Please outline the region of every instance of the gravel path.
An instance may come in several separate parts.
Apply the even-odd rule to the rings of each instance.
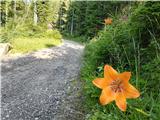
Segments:
[[[84,46],[74,42],[70,41],[64,40],[63,45],[57,47],[49,48],[30,53],[25,55],[8,57],[3,58],[2,62],[1,73],[2,71],[1,91],[2,97],[1,95],[2,108],[1,115],[3,120],[83,120],[83,109],[82,105],[83,97],[81,94],[82,82],[78,79],[81,62],[81,58],[83,51]]]

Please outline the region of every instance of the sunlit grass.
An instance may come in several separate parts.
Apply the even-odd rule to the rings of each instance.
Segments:
[[[25,53],[38,50],[44,48],[46,48],[56,46],[61,44],[61,40],[59,39],[51,38],[43,37],[37,38],[39,37],[18,37],[14,39],[13,39],[10,41],[12,45],[13,49],[12,47],[11,53]]]

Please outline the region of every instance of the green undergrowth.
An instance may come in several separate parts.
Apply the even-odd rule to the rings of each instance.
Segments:
[[[104,30],[100,31],[98,36],[92,39],[90,43],[86,45],[83,63],[83,66],[81,70],[81,79],[85,81],[84,92],[86,100],[85,105],[87,109],[86,114],[86,120],[149,120],[158,120],[160,117],[159,111],[160,107],[160,66],[160,28],[160,2],[145,2],[137,6],[129,16],[127,20],[116,19],[118,18],[113,19],[113,24],[104,28]],[[120,72],[127,71],[132,71],[132,76],[129,82],[132,84],[140,91],[141,95],[138,99],[127,99],[127,112],[121,112],[113,102],[108,105],[102,107],[99,103],[99,98],[101,90],[97,88],[92,84],[92,80],[98,77],[103,77],[103,67],[106,63],[112,66]]]
[[[54,30],[50,29],[48,30],[42,26],[29,24],[30,23],[26,24],[16,25],[14,27],[12,22],[7,24],[9,25],[1,29],[1,33],[0,34],[1,38],[0,42],[7,42],[11,43],[12,49],[11,48],[11,53],[24,53],[33,51],[38,50],[42,48],[46,48],[59,45],[60,43],[61,45],[61,39],[62,37],[59,31],[55,29]]]
[[[12,46],[11,53],[25,53],[38,50],[44,48],[46,48],[56,46],[61,44],[61,41],[58,39],[46,37],[31,37],[33,38],[29,37],[17,37],[13,39],[10,42]]]

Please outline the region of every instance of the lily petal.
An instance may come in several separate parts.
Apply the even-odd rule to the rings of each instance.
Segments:
[[[101,89],[102,89],[106,87],[107,87],[107,80],[106,80],[103,78],[97,78],[91,82],[97,87]]]
[[[105,87],[107,88],[103,89],[100,97],[100,101],[101,105],[105,105],[113,101],[115,99],[114,95],[115,97],[115,94],[111,89],[110,87]]]
[[[140,96],[140,94],[138,90],[133,86],[130,84],[128,84],[125,88],[124,93],[127,99],[128,98],[136,98]]]
[[[126,102],[126,98],[123,92],[120,92],[116,93],[116,99],[115,97],[116,104],[120,110],[125,111],[126,111],[127,106]]]
[[[105,65],[104,70],[104,78],[108,79],[108,81],[112,81],[116,79],[118,74],[118,72],[110,66],[109,65]]]
[[[124,73],[120,73],[118,76],[118,78],[124,82],[127,82],[127,84],[131,76],[131,72],[122,72]]]

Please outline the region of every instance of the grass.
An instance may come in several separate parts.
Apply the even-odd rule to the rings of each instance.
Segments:
[[[160,68],[159,70],[158,64],[160,64],[160,59],[158,58],[154,58],[156,59],[151,62],[147,62],[149,63],[146,65],[141,66],[141,73],[137,70],[140,60],[137,59],[137,55],[133,61],[134,63],[135,61],[135,68],[132,72],[132,76],[130,82],[133,85],[141,92],[141,96],[139,98],[135,99],[131,99],[131,100],[127,99],[127,111],[125,112],[121,112],[117,107],[114,102],[104,106],[99,105],[99,97],[101,93],[101,90],[97,88],[92,84],[92,80],[96,78],[103,77],[103,65],[96,65],[98,60],[99,61],[102,59],[97,59],[101,57],[100,52],[103,55],[104,48],[100,49],[103,44],[107,49],[107,45],[104,45],[104,44],[103,40],[99,40],[98,42],[102,44],[98,44],[97,42],[90,44],[86,46],[83,64],[83,68],[81,70],[81,79],[85,81],[84,90],[84,95],[86,99],[85,101],[86,105],[86,111],[87,115],[86,116],[86,120],[123,120],[121,119],[128,120],[157,120],[160,118],[159,111],[160,107],[159,80],[159,74]],[[124,66],[119,63],[119,67],[115,66],[116,69],[121,72],[126,71]],[[146,59],[144,55],[142,59]],[[108,61],[107,65],[108,64],[112,64]],[[137,74],[139,75],[137,78]],[[131,70],[126,70],[129,71]]]
[[[81,79],[85,81],[84,90],[85,101],[86,113],[86,120],[159,120],[160,116],[159,112],[160,108],[160,71],[160,62],[159,33],[159,23],[153,22],[149,22],[146,17],[148,13],[153,12],[155,7],[150,7],[151,5],[146,4],[146,6],[141,6],[144,8],[137,8],[136,14],[132,14],[132,19],[129,19],[123,23],[118,20],[106,29],[102,30],[95,40],[86,45],[83,61],[83,65],[81,71]],[[135,99],[127,99],[127,112],[121,112],[117,107],[114,102],[104,106],[99,105],[99,97],[101,93],[101,90],[97,88],[92,84],[92,80],[96,78],[103,77],[103,67],[106,63],[112,66],[120,72],[129,71],[133,73],[129,82],[139,90],[141,94],[139,98]],[[154,17],[150,17],[151,21],[155,21]],[[154,23],[154,27],[149,27]],[[157,4],[154,3],[153,6]],[[145,42],[148,41],[148,44]],[[144,13],[140,13],[143,11]]]
[[[59,45],[60,43],[61,45],[61,43],[60,39],[51,38],[43,37],[37,38],[39,37],[17,37],[15,38],[10,41],[12,45],[13,49],[12,47],[11,53],[25,53],[38,50],[44,48],[46,48]]]

